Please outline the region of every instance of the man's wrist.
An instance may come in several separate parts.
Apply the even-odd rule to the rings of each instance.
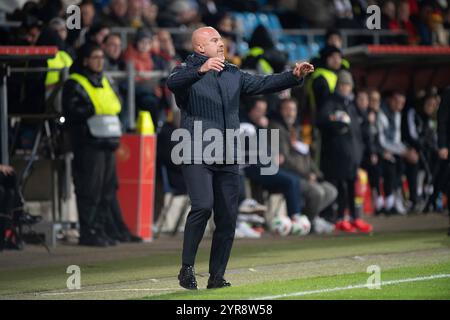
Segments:
[[[202,76],[206,73],[201,71],[201,67],[197,69],[197,75]]]

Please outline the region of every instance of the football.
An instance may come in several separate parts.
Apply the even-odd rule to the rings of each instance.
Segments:
[[[291,229],[292,234],[297,235],[304,236],[310,233],[311,229],[311,224],[307,216],[303,215],[295,215],[292,219],[292,231]]]
[[[271,228],[273,232],[281,236],[285,236],[289,235],[292,229],[292,223],[290,218],[286,216],[277,216],[272,220],[271,224]]]

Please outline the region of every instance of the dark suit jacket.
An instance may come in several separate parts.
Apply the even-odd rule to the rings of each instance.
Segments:
[[[167,81],[167,86],[175,95],[177,104],[181,111],[181,122],[180,127],[188,130],[194,138],[194,121],[201,121],[202,132],[208,129],[218,129],[223,135],[226,129],[239,130],[239,108],[241,95],[254,95],[272,93],[302,84],[303,79],[297,79],[291,71],[266,76],[254,75],[241,71],[236,65],[226,62],[224,70],[220,72],[210,71],[204,74],[199,74],[198,69],[209,59],[205,56],[195,53],[188,57],[184,63],[174,68]],[[229,147],[236,149],[236,142],[227,140],[224,135],[225,144]],[[203,142],[201,147],[205,148],[210,142]],[[232,158],[236,159],[235,154]]]

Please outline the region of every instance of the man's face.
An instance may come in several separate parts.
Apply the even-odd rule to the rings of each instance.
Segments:
[[[297,107],[296,103],[292,101],[289,101],[282,104],[280,111],[281,115],[288,126],[289,125],[294,125],[295,122],[297,117]]]
[[[120,37],[114,36],[110,36],[106,42],[103,46],[104,51],[106,55],[114,60],[120,59],[119,58],[121,54],[121,41]]]
[[[175,51],[173,43],[172,38],[169,32],[165,30],[161,30],[157,35],[160,45],[160,49],[165,52],[167,53],[171,53]]]
[[[127,11],[128,5],[126,0],[113,0],[112,5],[112,10],[117,17],[123,17],[126,15]]]
[[[80,9],[81,13],[83,26],[90,26],[92,25],[95,14],[95,8],[93,4],[86,4],[82,6],[81,7]]]
[[[328,39],[327,44],[333,46],[334,46],[340,49],[342,48],[342,40],[340,36],[336,34],[332,34]]]
[[[354,87],[350,84],[344,83],[340,83],[339,85],[338,83],[336,90],[337,88],[338,93],[342,95],[344,97],[348,97],[351,95],[353,88]]]
[[[356,97],[356,104],[359,109],[364,110],[364,111],[368,109],[369,105],[369,98],[367,93],[363,91],[359,91]]]
[[[376,112],[380,111],[381,97],[378,91],[374,91],[370,93],[369,101],[369,105],[370,109]]]
[[[389,105],[392,111],[397,112],[401,112],[403,109],[405,105],[406,99],[404,95],[400,94],[394,94],[389,100]]]
[[[27,32],[26,37],[26,41],[31,45],[37,44],[36,43],[40,35],[41,31],[38,27],[33,27]]]
[[[110,31],[110,29],[108,28],[102,28],[95,36],[95,42],[100,45],[102,44],[105,38],[109,35]]]
[[[99,50],[94,50],[89,57],[84,60],[84,65],[91,71],[95,73],[101,73],[103,70],[104,60],[104,56],[103,51]]]
[[[436,113],[437,110],[439,105],[438,99],[434,97],[430,97],[426,99],[424,105],[424,112],[427,116],[431,117],[432,116]]]
[[[224,60],[224,43],[219,33],[215,29],[211,28],[205,28],[200,31],[197,37],[198,41],[194,44],[194,48],[197,52],[202,54],[210,58],[218,57]]]
[[[139,40],[137,44],[137,48],[140,53],[145,53],[150,51],[151,50],[152,40],[151,38],[144,38],[140,40]]]
[[[340,53],[336,52],[332,54],[327,58],[327,64],[330,69],[335,70],[339,70],[342,64],[342,58]]]

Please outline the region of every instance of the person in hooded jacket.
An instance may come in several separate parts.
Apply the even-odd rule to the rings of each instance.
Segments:
[[[343,70],[338,73],[336,90],[324,105],[320,111],[318,119],[318,125],[322,135],[321,164],[321,168],[324,174],[325,180],[329,181],[338,189],[338,196],[337,200],[338,206],[336,229],[350,233],[358,231],[365,232],[371,232],[373,227],[362,219],[355,207],[355,183],[358,169],[362,160],[363,152],[363,146],[362,135],[357,113],[356,108],[352,100],[353,80],[351,74],[347,71]],[[350,219],[346,219],[345,212],[348,208],[350,215]]]
[[[63,112],[66,119],[67,129],[74,155],[73,162],[73,175],[80,227],[79,245],[98,246],[116,245],[116,240],[106,234],[106,226],[111,217],[111,206],[114,199],[117,186],[117,182],[114,151],[118,148],[121,133],[120,124],[117,115],[121,109],[120,101],[108,80],[103,74],[104,53],[97,44],[87,43],[80,48],[77,59],[70,70],[70,77],[65,83],[63,89]]]

